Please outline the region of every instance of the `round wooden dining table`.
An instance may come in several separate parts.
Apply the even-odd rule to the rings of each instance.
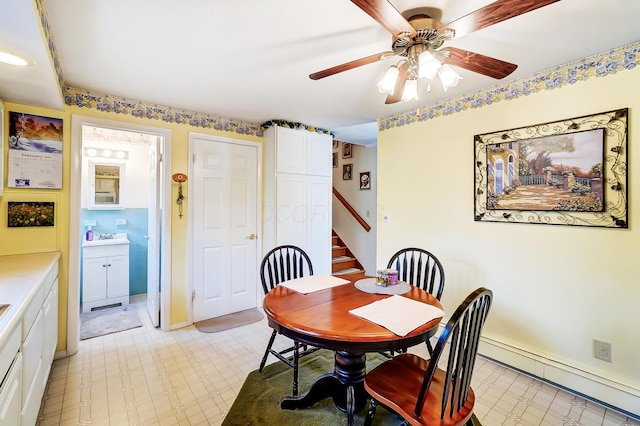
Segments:
[[[379,325],[349,313],[351,310],[388,297],[388,294],[376,294],[361,291],[353,284],[366,276],[359,274],[345,277],[350,283],[306,294],[299,293],[280,285],[271,290],[264,298],[263,305],[270,326],[280,333],[301,343],[334,351],[334,370],[319,376],[306,393],[299,396],[285,396],[281,402],[281,409],[294,409],[308,407],[323,399],[331,397],[338,408],[348,414],[348,424],[353,424],[354,413],[360,410],[366,405],[367,395],[363,385],[366,368],[366,352],[398,351],[425,341],[439,324],[439,317],[415,329],[404,336],[400,336]],[[434,296],[416,286],[411,286],[410,290],[402,296],[442,308],[441,304]]]

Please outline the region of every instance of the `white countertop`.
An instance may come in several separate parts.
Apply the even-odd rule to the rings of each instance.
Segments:
[[[37,290],[60,257],[60,252],[48,252],[42,253],[0,256],[0,304],[10,304],[11,306],[0,319],[0,348],[4,345],[6,339],[11,331],[19,324],[25,309]]]
[[[130,244],[130,241],[128,240],[127,233],[117,233],[111,234],[113,238],[103,239],[99,239],[99,234],[95,235],[93,240],[89,241],[83,240],[82,246],[85,247],[103,246],[110,245],[126,244]]]

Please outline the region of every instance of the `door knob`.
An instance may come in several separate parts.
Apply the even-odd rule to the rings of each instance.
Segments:
[[[253,234],[250,234],[247,238],[251,240],[253,240],[257,238],[257,236],[256,235],[252,233]]]
[[[142,238],[146,240],[149,240],[149,236],[148,235],[144,235]]]

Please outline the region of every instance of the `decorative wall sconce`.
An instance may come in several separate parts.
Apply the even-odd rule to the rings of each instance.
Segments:
[[[173,181],[178,183],[179,187],[178,192],[178,197],[176,201],[178,205],[179,209],[179,217],[181,218],[183,217],[182,208],[182,204],[184,197],[182,191],[182,183],[187,181],[187,176],[184,174],[180,173],[176,173],[172,175],[172,177]]]

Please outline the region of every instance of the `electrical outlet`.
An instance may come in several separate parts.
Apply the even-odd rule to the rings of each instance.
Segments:
[[[594,357],[603,361],[612,362],[612,351],[611,344],[603,341],[594,340]]]

